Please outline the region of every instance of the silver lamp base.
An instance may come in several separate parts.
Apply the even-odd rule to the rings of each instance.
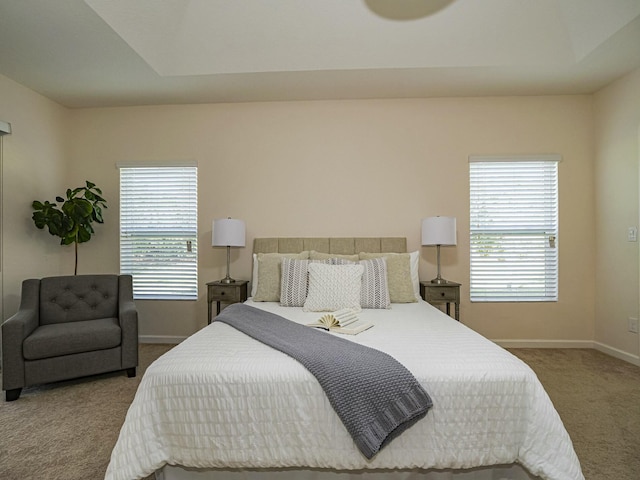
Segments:
[[[441,277],[440,260],[440,245],[437,245],[437,277],[433,279],[432,279],[430,283],[435,284],[445,284],[449,283],[449,282]]]
[[[235,283],[236,281],[237,280],[231,278],[230,275],[230,246],[227,246],[227,260],[226,273],[226,277],[220,280],[220,283],[227,284]]]
[[[449,281],[440,277],[438,277],[431,280],[430,283],[435,284],[445,284],[449,283]]]

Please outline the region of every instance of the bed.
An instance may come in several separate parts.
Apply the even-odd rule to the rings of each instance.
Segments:
[[[282,316],[295,323],[305,325],[317,320],[322,311],[306,308],[319,287],[316,271],[330,271],[326,264],[337,263],[335,271],[355,270],[344,266],[362,257],[384,266],[390,294],[378,308],[363,308],[357,315],[374,326],[347,340],[388,353],[407,368],[432,397],[433,406],[426,415],[383,447],[371,460],[358,450],[314,376],[297,361],[218,320],[199,331],[155,361],[145,373],[114,448],[106,476],[108,480],[143,478],[154,473],[158,480],[251,479],[475,479],[519,479],[578,480],[584,478],[569,437],[546,392],[531,369],[514,356],[417,297],[417,252],[407,253],[405,238],[271,238],[254,240],[254,270],[251,297],[245,305]],[[300,275],[300,265],[306,266],[307,292],[296,291]],[[377,289],[374,303],[384,296]]]

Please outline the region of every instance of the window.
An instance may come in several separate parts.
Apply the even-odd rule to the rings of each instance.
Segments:
[[[165,167],[120,167],[120,272],[133,275],[134,299],[197,299],[197,167],[193,166]]]
[[[558,168],[559,156],[526,157],[503,158],[470,157],[470,301],[481,302],[537,301],[557,301],[558,259],[557,251],[558,235]]]

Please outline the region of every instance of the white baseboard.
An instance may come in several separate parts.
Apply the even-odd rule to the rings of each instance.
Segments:
[[[599,351],[614,357],[625,361],[640,367],[640,358],[638,355],[634,355],[604,344],[598,342],[594,342],[594,348]]]
[[[143,335],[138,337],[139,343],[158,344],[179,344],[188,337],[176,336],[152,335]]]
[[[594,348],[594,342],[586,340],[546,340],[542,339],[538,340],[509,340],[493,339],[492,341],[504,348]]]
[[[640,366],[640,357],[599,342],[583,340],[506,340],[494,339],[493,342],[504,348],[591,348],[629,363]]]

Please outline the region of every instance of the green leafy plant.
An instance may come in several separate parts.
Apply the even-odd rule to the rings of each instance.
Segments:
[[[75,244],[75,262],[74,275],[77,275],[78,257],[78,244],[89,241],[94,233],[92,222],[103,223],[102,209],[107,208],[106,201],[102,196],[102,191],[92,182],[86,180],[86,186],[66,190],[66,199],[60,196],[56,196],[56,202],[62,203],[59,208],[57,203],[33,201],[32,206],[34,210],[32,217],[36,227],[40,229],[47,227],[50,234],[61,238],[61,245]]]

